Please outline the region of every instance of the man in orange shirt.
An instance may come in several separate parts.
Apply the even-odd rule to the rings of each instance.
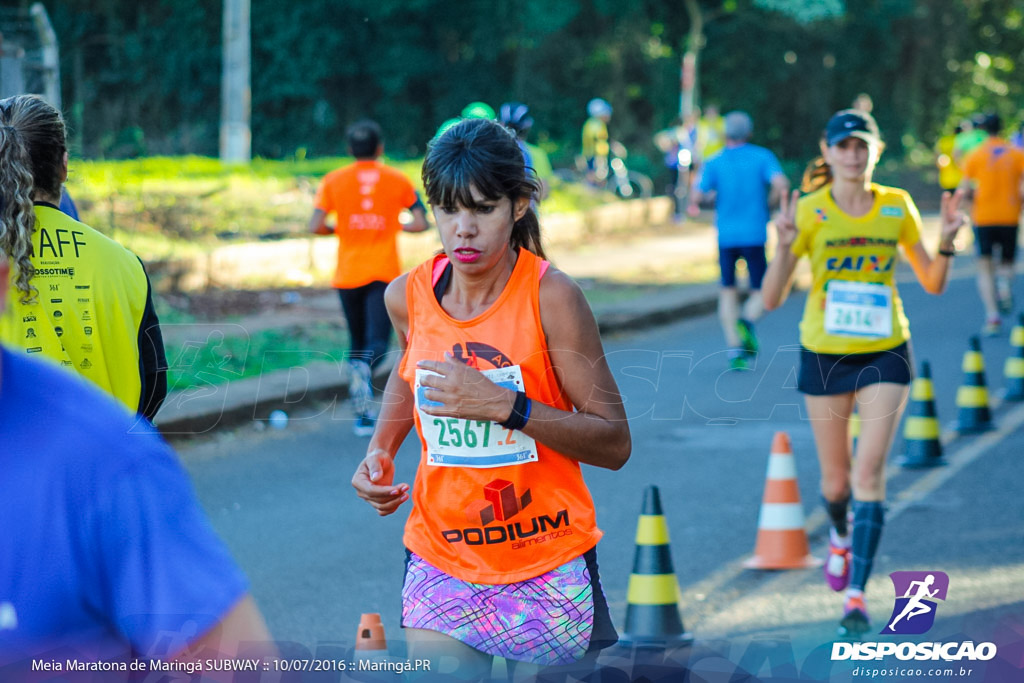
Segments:
[[[356,159],[355,163],[329,173],[322,181],[315,198],[315,208],[309,223],[310,230],[316,234],[336,234],[338,238],[338,260],[332,284],[338,291],[351,338],[349,358],[351,369],[350,393],[357,414],[353,432],[360,436],[371,435],[376,421],[369,404],[372,398],[371,370],[385,355],[392,329],[384,301],[384,293],[388,283],[402,274],[396,238],[399,232],[422,232],[428,228],[425,209],[412,184],[402,173],[378,161],[384,150],[380,127],[374,121],[364,120],[351,125],[347,132],[349,151]],[[403,224],[399,218],[407,209],[412,215],[411,222]],[[325,223],[330,214],[337,216],[333,229]]]
[[[979,256],[978,288],[986,311],[986,322],[982,332],[989,336],[997,336],[1001,329],[1001,313],[1009,313],[1013,306],[1011,290],[1018,235],[1019,218],[1022,206],[1022,181],[1024,177],[1024,151],[1016,149],[1000,137],[1001,121],[997,114],[988,114],[980,122],[980,128],[988,134],[987,140],[967,156],[964,162],[962,186],[972,195],[972,217]],[[993,249],[996,245],[999,249],[1000,259],[997,267],[993,267]]]

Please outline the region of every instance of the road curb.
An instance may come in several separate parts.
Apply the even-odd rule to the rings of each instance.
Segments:
[[[335,410],[348,396],[348,368],[344,362],[320,362],[266,373],[261,376],[202,386],[171,392],[156,418],[155,425],[166,438],[175,439],[199,436],[253,421],[266,422],[270,412],[277,410],[292,411],[317,405],[323,405],[323,412]],[[594,312],[601,334],[621,333],[665,324],[710,313],[717,307],[718,287],[716,283],[678,286],[651,296],[603,307]],[[391,358],[375,372],[375,383],[382,386],[396,358]]]

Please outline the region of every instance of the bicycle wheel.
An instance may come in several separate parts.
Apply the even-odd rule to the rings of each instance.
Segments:
[[[626,178],[616,184],[615,189],[617,195],[621,198],[625,199],[650,198],[653,193],[653,182],[646,175],[633,171],[628,171]]]

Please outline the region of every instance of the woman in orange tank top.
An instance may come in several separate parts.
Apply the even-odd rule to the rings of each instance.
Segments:
[[[402,618],[413,659],[458,658],[461,677],[487,676],[493,655],[533,666],[580,663],[617,640],[598,577],[595,547],[601,535],[579,463],[619,470],[630,456],[631,440],[622,400],[604,354],[595,319],[577,283],[544,260],[538,220],[530,205],[538,186],[511,133],[494,122],[480,119],[462,121],[432,143],[422,169],[424,182],[445,251],[389,284],[385,300],[405,354],[388,381],[378,426],[351,483],[381,516],[393,513],[411,497],[414,502],[403,536],[407,555]],[[423,444],[414,489],[394,481],[394,454],[413,427]]]

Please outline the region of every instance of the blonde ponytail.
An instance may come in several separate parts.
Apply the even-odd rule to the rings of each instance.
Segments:
[[[819,189],[832,182],[833,178],[831,168],[824,159],[824,156],[819,156],[808,164],[803,175],[800,188],[802,192],[809,193]]]

